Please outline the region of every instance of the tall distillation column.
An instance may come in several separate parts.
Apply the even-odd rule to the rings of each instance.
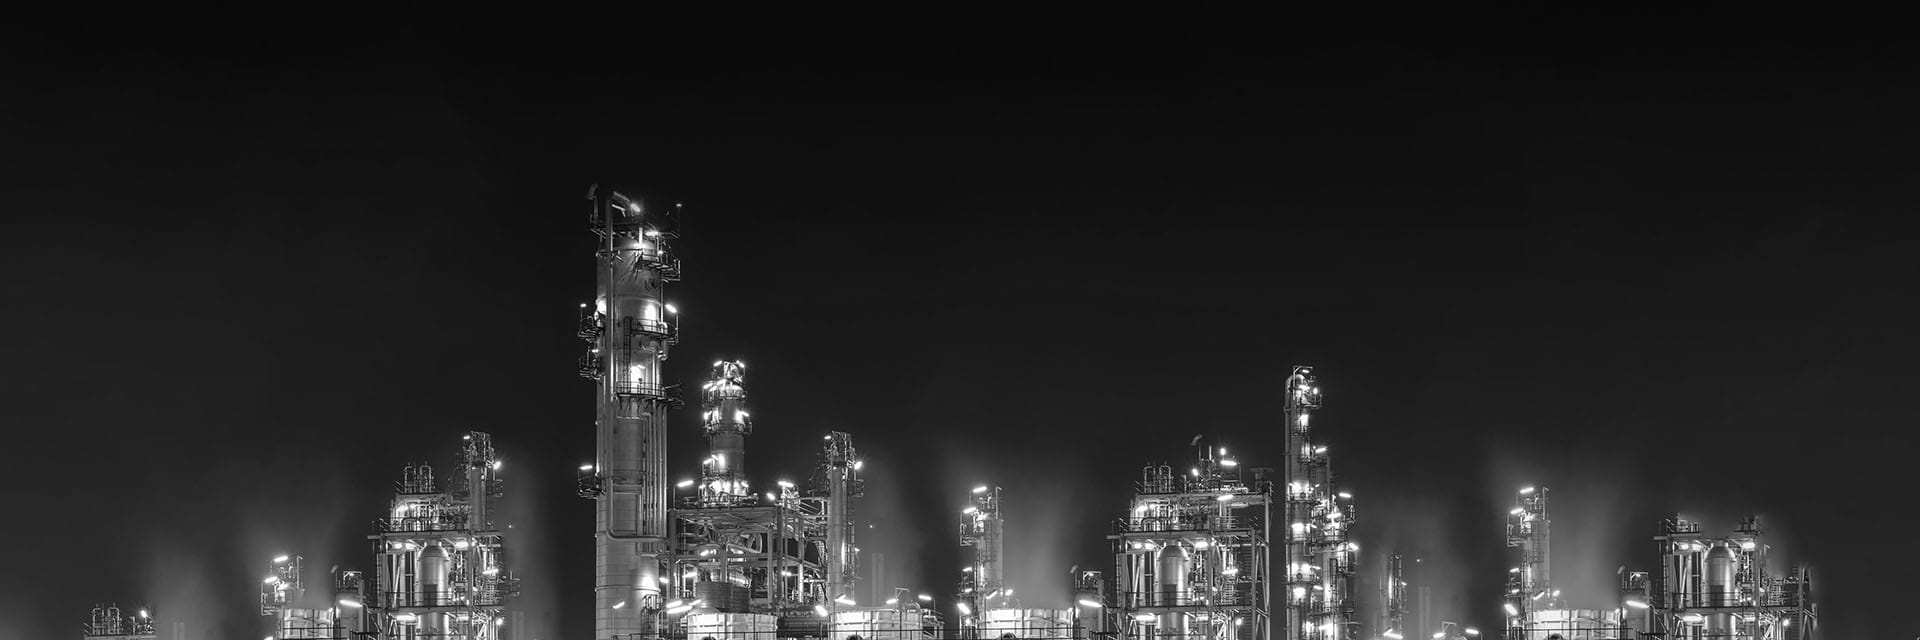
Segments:
[[[1507,638],[1521,640],[1527,637],[1527,630],[1540,620],[1537,611],[1552,611],[1564,609],[1558,590],[1551,587],[1550,522],[1547,509],[1547,487],[1524,487],[1516,493],[1516,506],[1508,513],[1506,545],[1517,550],[1516,566],[1509,568],[1504,608],[1507,615]]]
[[[1352,495],[1334,492],[1327,447],[1311,442],[1311,413],[1321,405],[1321,394],[1310,366],[1295,366],[1288,380],[1285,410],[1288,427],[1288,452],[1284,459],[1286,540],[1284,637],[1312,640],[1349,640],[1356,636],[1352,590],[1358,548],[1348,539],[1354,516]]]
[[[595,345],[580,363],[580,374],[597,382],[597,440],[595,464],[581,478],[580,494],[596,501],[595,552],[595,639],[627,634],[654,634],[663,605],[660,584],[667,539],[668,481],[666,477],[666,412],[680,404],[676,388],[662,383],[660,365],[677,339],[676,311],[664,299],[665,284],[679,279],[679,263],[668,246],[677,236],[677,209],[654,211],[616,191],[600,195],[590,188],[592,230],[600,237],[598,287],[594,303],[583,307],[579,336]]]
[[[711,453],[702,463],[703,476],[699,488],[700,501],[705,507],[741,504],[752,500],[754,496],[745,476],[745,439],[752,431],[751,416],[746,406],[746,391],[744,387],[744,362],[723,360],[714,363],[711,380],[703,387],[703,419]]]
[[[853,523],[851,519],[850,500],[862,492],[858,474],[862,465],[852,444],[850,433],[835,431],[826,436],[822,464],[816,476],[816,488],[824,494],[827,525],[823,566],[825,575],[825,597],[838,604],[851,606],[857,559],[853,545]]]
[[[1379,635],[1390,640],[1404,636],[1404,620],[1407,608],[1407,583],[1404,572],[1402,554],[1393,554],[1388,557],[1388,561],[1381,589],[1383,606],[1378,624]]]
[[[1010,599],[1006,593],[1003,547],[1004,543],[1004,524],[1001,514],[1001,489],[997,486],[982,485],[973,489],[970,498],[971,504],[963,510],[959,530],[960,545],[973,549],[973,562],[966,568],[960,587],[959,601],[967,605],[967,610],[961,611],[960,627],[963,631],[974,630],[985,611],[1009,606]]]

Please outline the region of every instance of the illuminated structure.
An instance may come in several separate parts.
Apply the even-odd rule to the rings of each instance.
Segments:
[[[822,460],[806,489],[784,480],[759,497],[747,491],[748,482],[737,463],[745,458],[743,435],[750,426],[745,402],[744,365],[735,361],[719,361],[703,391],[710,448],[698,486],[690,479],[679,486],[696,490],[670,513],[674,529],[664,626],[668,635],[733,640],[770,640],[775,637],[822,636],[831,628],[859,629],[849,633],[872,639],[872,626],[898,617],[885,615],[899,608],[859,607],[853,596],[855,582],[852,568],[857,559],[849,501],[861,494],[861,462],[848,434],[835,431],[824,436]]]
[[[1682,640],[1807,640],[1817,628],[1808,569],[1795,566],[1783,576],[1772,575],[1767,565],[1768,546],[1762,539],[1757,519],[1746,518],[1730,537],[1712,538],[1702,536],[1699,525],[1674,516],[1664,521],[1657,539],[1661,555],[1661,571],[1657,577],[1641,572],[1620,571],[1618,602],[1608,609],[1571,609],[1552,585],[1550,531],[1546,487],[1520,489],[1507,520],[1507,544],[1516,551],[1516,565],[1509,569],[1503,604],[1507,640],[1612,640],[1618,638],[1660,637]]]
[[[377,532],[369,536],[374,545],[375,571],[363,601],[370,626],[384,638],[458,638],[464,640],[492,640],[499,637],[506,600],[513,595],[517,584],[503,565],[503,535],[492,520],[493,503],[502,496],[501,466],[487,433],[471,432],[463,435],[457,462],[459,473],[443,488],[428,464],[406,466],[387,516],[376,523]],[[345,606],[350,600],[342,596],[337,603]]]
[[[1174,639],[1265,640],[1269,637],[1268,531],[1274,499],[1268,468],[1250,469],[1252,480],[1226,449],[1204,446],[1196,436],[1196,460],[1183,474],[1167,464],[1145,466],[1127,515],[1117,520],[1111,538],[1115,560],[1114,585],[1102,604],[1112,630],[1134,640]]]
[[[475,431],[463,435],[456,461],[460,473],[443,487],[428,464],[406,465],[386,516],[375,521],[371,536],[376,567],[370,578],[361,571],[333,569],[325,594],[310,601],[303,573],[303,558],[296,554],[273,557],[267,577],[261,582],[260,613],[272,621],[271,640],[496,640],[503,637],[504,605],[517,591],[517,582],[503,565],[503,538],[492,519],[493,502],[502,496],[501,467],[488,434]]]
[[[1006,580],[1005,559],[1006,541],[1001,487],[983,484],[972,489],[968,497],[969,505],[962,510],[959,526],[959,544],[972,550],[973,559],[962,571],[955,607],[959,615],[959,634],[962,639],[981,638],[1064,639],[1072,635],[1081,612],[1075,609],[1022,608],[1015,595],[1015,588]],[[1081,595],[1081,599],[1100,606],[1097,591],[1093,596]],[[1076,583],[1076,591],[1084,590],[1086,585]],[[1098,617],[1100,607],[1096,605],[1092,617]],[[1091,572],[1097,581],[1099,572]]]
[[[1645,600],[1630,599],[1640,593],[1623,589],[1622,611],[1631,630],[1668,638],[1694,640],[1726,638],[1740,640],[1808,640],[1817,632],[1817,610],[1811,599],[1811,574],[1807,566],[1793,566],[1783,575],[1775,575],[1768,566],[1770,546],[1764,539],[1757,517],[1745,518],[1729,537],[1703,537],[1699,523],[1688,521],[1676,515],[1663,521],[1657,540],[1661,555],[1661,569],[1657,580],[1627,578],[1624,587],[1644,586]]]
[[[137,611],[137,615],[124,615],[121,609],[115,604],[93,606],[90,621],[83,628],[83,640],[156,640],[156,625],[150,611],[144,608]]]
[[[1320,407],[1321,395],[1310,366],[1295,366],[1288,379],[1285,412],[1288,431],[1287,455],[1284,462],[1285,500],[1284,608],[1283,637],[1298,640],[1351,640],[1357,636],[1357,623],[1352,592],[1357,562],[1357,547],[1348,537],[1355,516],[1352,494],[1335,490],[1326,446],[1312,443],[1310,427],[1312,412]]]
[[[348,640],[375,635],[367,631],[364,614],[364,588],[359,571],[335,571],[324,599],[317,602],[309,601],[303,574],[303,558],[296,555],[281,555],[271,559],[269,574],[261,583],[260,614],[269,619],[271,627],[269,638],[276,640]]]
[[[1388,559],[1381,585],[1381,603],[1380,614],[1376,626],[1379,636],[1388,640],[1402,640],[1406,628],[1405,619],[1407,608],[1408,583],[1405,577],[1401,554],[1392,554]]]
[[[970,504],[962,512],[959,524],[959,542],[973,552],[972,562],[962,569],[963,575],[958,590],[957,600],[961,615],[959,620],[963,638],[977,634],[979,621],[987,610],[1010,608],[1013,602],[1009,587],[1005,584],[1004,549],[1004,522],[1000,511],[1001,487],[984,485],[972,489],[969,498]]]
[[[597,382],[597,441],[595,462],[583,471],[579,493],[596,501],[595,639],[634,634],[657,635],[660,615],[666,606],[661,591],[667,562],[668,504],[666,413],[680,404],[676,388],[663,383],[659,371],[677,337],[676,311],[664,299],[665,284],[679,278],[680,268],[669,244],[677,237],[677,209],[652,210],[616,191],[602,195],[590,188],[590,226],[600,238],[598,290],[594,302],[583,306],[578,336],[594,345],[579,363],[579,374]]]
[[[1506,546],[1515,550],[1515,564],[1508,571],[1503,602],[1506,636],[1510,640],[1522,640],[1559,635],[1568,639],[1611,637],[1611,631],[1618,625],[1602,617],[1602,612],[1591,610],[1571,610],[1566,607],[1560,591],[1551,585],[1551,523],[1547,508],[1548,487],[1526,487],[1517,491],[1515,506],[1508,512],[1506,528]]]

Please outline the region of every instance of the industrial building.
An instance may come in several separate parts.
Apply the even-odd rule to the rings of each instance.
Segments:
[[[137,609],[137,613],[125,612],[112,602],[104,605],[97,604],[93,607],[89,621],[83,627],[83,637],[87,640],[162,640],[156,632],[158,626],[150,610],[146,608]],[[170,640],[180,640],[179,629],[176,625],[175,633],[166,637]]]
[[[953,542],[970,553],[952,593],[913,593],[863,581],[854,505],[864,494],[863,462],[850,431],[822,432],[812,476],[800,482],[751,476],[748,445],[758,419],[749,401],[747,364],[736,359],[716,359],[698,393],[698,423],[707,443],[696,479],[669,479],[668,425],[688,400],[661,368],[680,338],[680,316],[665,294],[683,271],[672,246],[678,238],[681,212],[597,188],[588,190],[588,225],[596,237],[596,295],[581,307],[575,335],[588,344],[576,371],[594,384],[595,458],[579,466],[575,492],[592,503],[594,640],[902,640],[961,639],[1257,640],[1464,639],[1482,635],[1471,623],[1436,619],[1416,556],[1380,555],[1378,598],[1364,616],[1355,594],[1362,565],[1354,528],[1365,526],[1312,427],[1323,395],[1312,367],[1295,366],[1281,384],[1285,449],[1250,453],[1196,436],[1173,459],[1144,465],[1109,532],[1111,567],[1067,569],[1059,584],[1019,585],[1030,593],[1071,594],[1064,609],[1023,607],[1007,577],[1007,502],[1021,494],[987,483],[969,491]],[[509,541],[493,520],[494,504],[503,494],[502,466],[487,432],[462,434],[448,474],[424,463],[405,466],[387,511],[373,526],[368,570],[334,570],[311,591],[300,555],[274,557],[260,586],[259,613],[269,621],[268,640],[511,640],[508,608],[519,587],[505,561]],[[1673,517],[1660,526],[1656,570],[1621,572],[1618,602],[1576,609],[1555,588],[1547,487],[1520,488],[1504,525],[1505,544],[1512,551],[1497,619],[1505,640],[1714,639],[1807,640],[1817,628],[1810,573],[1804,565],[1776,572],[1756,519],[1743,520],[1728,536],[1707,536],[1700,523]],[[111,605],[94,608],[86,639],[156,640],[148,610],[131,617]],[[1255,465],[1277,453],[1279,467]]]
[[[517,592],[517,582],[504,565],[504,540],[491,515],[495,501],[503,495],[502,462],[496,455],[489,434],[475,431],[462,435],[451,478],[437,478],[433,466],[422,463],[405,466],[386,514],[374,522],[372,541],[373,572],[333,569],[324,585],[310,594],[301,555],[275,556],[260,587],[259,613],[271,623],[266,637],[275,640],[497,640],[504,637],[505,603]]]
[[[1617,601],[1604,608],[1571,608],[1552,581],[1551,524],[1548,509],[1548,487],[1521,488],[1507,517],[1507,544],[1514,552],[1515,565],[1509,568],[1503,604],[1506,640],[1605,640],[1647,637],[1695,640],[1801,640],[1814,637],[1818,617],[1811,599],[1810,569],[1792,565],[1782,575],[1773,572],[1768,563],[1769,546],[1763,539],[1757,517],[1743,519],[1730,537],[1703,536],[1700,524],[1673,516],[1662,522],[1656,540],[1660,561],[1660,572],[1621,571]]]

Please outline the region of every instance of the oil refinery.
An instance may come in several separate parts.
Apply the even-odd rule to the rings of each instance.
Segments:
[[[1313,366],[1297,366],[1272,381],[1285,448],[1263,451],[1236,447],[1231,433],[1171,441],[1132,478],[1104,478],[1126,502],[1105,532],[1112,564],[1095,568],[1059,567],[1059,583],[1014,585],[1009,577],[1010,528],[1024,488],[988,483],[971,488],[956,519],[919,527],[965,555],[951,592],[930,593],[880,585],[861,558],[859,504],[867,489],[856,429],[819,432],[810,477],[800,483],[754,476],[748,445],[758,423],[776,429],[779,416],[760,421],[750,402],[748,364],[738,359],[716,359],[694,395],[663,375],[663,364],[680,341],[681,318],[666,289],[681,278],[679,205],[657,209],[621,193],[596,189],[587,194],[597,291],[581,308],[575,335],[587,344],[575,370],[592,383],[595,421],[592,460],[579,465],[573,493],[592,502],[593,521],[577,523],[581,545],[591,525],[592,589],[567,587],[561,597],[592,598],[593,640],[916,640],[1039,639],[1056,640],[1405,640],[1409,638],[1537,640],[1671,639],[1806,640],[1818,637],[1810,569],[1786,564],[1752,517],[1719,530],[1676,516],[1659,523],[1646,557],[1623,559],[1616,599],[1574,603],[1557,586],[1547,486],[1518,488],[1503,524],[1483,519],[1486,544],[1502,541],[1510,556],[1498,610],[1435,616],[1417,557],[1402,549],[1382,549],[1364,563],[1357,537],[1368,529],[1347,480],[1368,470],[1333,471],[1329,442],[1314,431],[1324,395]],[[495,521],[506,486],[492,436],[472,430],[449,440],[450,464],[413,463],[403,468],[388,507],[373,524],[365,567],[315,572],[295,550],[269,559],[259,585],[259,613],[267,640],[520,640],[511,612],[522,585],[511,569],[515,539]],[[186,630],[157,621],[155,612],[98,605],[83,630],[88,640],[187,640]],[[671,459],[697,462],[698,478],[670,480],[669,430],[696,423],[706,448]],[[1022,592],[1035,602],[1067,602],[1060,608],[1022,606]]]

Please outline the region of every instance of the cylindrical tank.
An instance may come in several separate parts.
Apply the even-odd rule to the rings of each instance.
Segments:
[[[1717,607],[1726,607],[1734,604],[1735,572],[1734,552],[1726,545],[1716,545],[1706,552],[1705,569],[1706,598],[1709,605]],[[1728,637],[1732,631],[1732,622],[1730,613],[1716,613],[1708,616],[1708,634],[1712,637]]]
[[[688,640],[775,640],[778,621],[775,616],[762,614],[734,613],[690,613],[684,617]]]
[[[443,604],[442,590],[447,583],[448,565],[445,552],[440,545],[429,545],[421,552],[420,595],[420,604],[427,606]]]
[[[910,640],[910,635],[918,633],[917,620],[908,621],[899,610],[888,608],[858,609],[836,611],[831,615],[832,633],[829,640]]]
[[[1158,588],[1157,604],[1164,606],[1178,606],[1188,603],[1187,580],[1191,560],[1183,546],[1169,543],[1161,549],[1157,562],[1156,573]],[[1172,638],[1182,638],[1186,636],[1187,617],[1184,613],[1166,612],[1159,615],[1158,636]]]

